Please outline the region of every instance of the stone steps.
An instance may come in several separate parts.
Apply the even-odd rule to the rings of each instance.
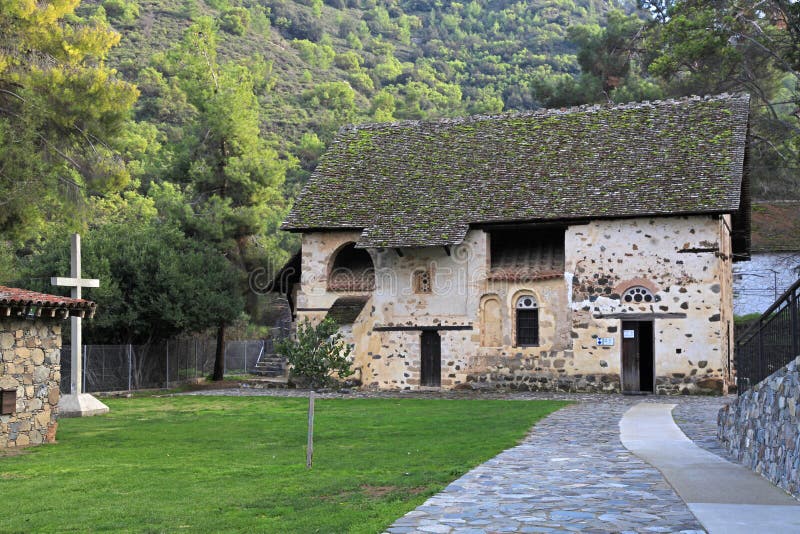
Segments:
[[[285,358],[277,356],[268,356],[260,359],[252,371],[255,374],[268,377],[282,377],[287,375],[287,363]]]

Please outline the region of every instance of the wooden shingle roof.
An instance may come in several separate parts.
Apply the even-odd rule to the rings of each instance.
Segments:
[[[575,219],[734,212],[740,207],[750,98],[744,94],[607,106],[586,106],[577,108],[432,121],[358,125],[343,128],[335,138],[282,226],[289,231],[360,229],[359,247],[416,247],[460,244],[470,225],[506,222],[528,222]]]
[[[354,323],[368,301],[370,297],[366,295],[364,296],[346,296],[340,297],[336,300],[328,311],[326,318],[331,318],[340,326]]]
[[[754,201],[752,208],[752,252],[800,252],[800,201],[783,200],[785,201]]]

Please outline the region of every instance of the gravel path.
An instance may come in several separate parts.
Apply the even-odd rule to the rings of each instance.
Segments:
[[[658,471],[639,459],[623,447],[619,439],[618,421],[630,407],[639,402],[677,403],[672,415],[683,431],[700,446],[724,457],[724,451],[716,442],[716,415],[720,407],[733,398],[599,395],[595,394],[443,392],[407,393],[358,392],[348,393],[321,393],[320,397],[339,398],[391,397],[396,398],[499,398],[516,400],[555,399],[573,400],[577,403],[558,411],[539,422],[521,444],[505,451],[450,484],[447,488],[395,522],[387,531],[393,534],[416,532],[461,533],[498,532],[704,532],[701,526]],[[196,392],[192,395],[233,395],[306,396],[307,392],[292,390],[239,389]]]

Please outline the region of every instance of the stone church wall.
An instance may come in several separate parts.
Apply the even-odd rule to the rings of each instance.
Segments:
[[[59,398],[60,368],[61,326],[58,321],[5,319],[0,319],[0,390],[16,390],[16,404],[13,415],[0,415],[0,448],[23,446],[54,442],[57,428],[57,406]]]
[[[727,337],[732,327],[729,221],[715,217],[697,216],[596,221],[567,228],[565,240],[566,260],[564,277],[522,282],[490,280],[488,235],[481,230],[470,230],[463,244],[453,248],[369,249],[376,270],[375,291],[354,324],[343,329],[346,339],[354,345],[354,365],[364,386],[385,389],[416,389],[420,387],[420,327],[441,327],[442,388],[503,388],[523,390],[618,391],[621,386],[621,313],[633,313],[654,317],[656,388],[659,393],[722,392],[729,374]],[[302,283],[297,299],[299,319],[321,320],[336,299],[349,293],[327,289],[327,277],[335,251],[359,238],[359,232],[306,233],[303,238]],[[535,347],[514,347],[514,303],[518,295],[533,294],[539,305],[540,344]],[[624,305],[619,296],[633,284],[649,288],[658,300],[645,306]],[[420,269],[430,270],[433,288],[429,294],[414,291],[414,273]],[[612,338],[613,346],[597,346],[597,338]]]
[[[660,393],[722,392],[728,377],[728,335],[732,326],[732,298],[730,288],[730,241],[724,220],[711,217],[694,216],[651,219],[595,221],[586,225],[570,227],[567,233],[567,276],[571,285],[572,330],[574,361],[567,365],[586,373],[609,373],[618,377],[621,373],[622,313],[654,317],[656,390]],[[626,304],[619,298],[627,288],[638,285],[648,288],[656,298],[652,303]],[[597,338],[613,338],[613,345],[597,346]]]

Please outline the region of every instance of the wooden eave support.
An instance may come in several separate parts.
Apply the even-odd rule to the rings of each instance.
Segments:
[[[445,252],[448,257],[451,256],[451,247],[448,245],[446,245],[443,247]]]
[[[719,249],[716,247],[710,247],[706,248],[687,248],[681,249],[676,252],[680,253],[718,253]]]
[[[404,257],[404,255],[402,251],[403,250],[399,248],[395,248],[395,250],[398,256],[400,257]]]

